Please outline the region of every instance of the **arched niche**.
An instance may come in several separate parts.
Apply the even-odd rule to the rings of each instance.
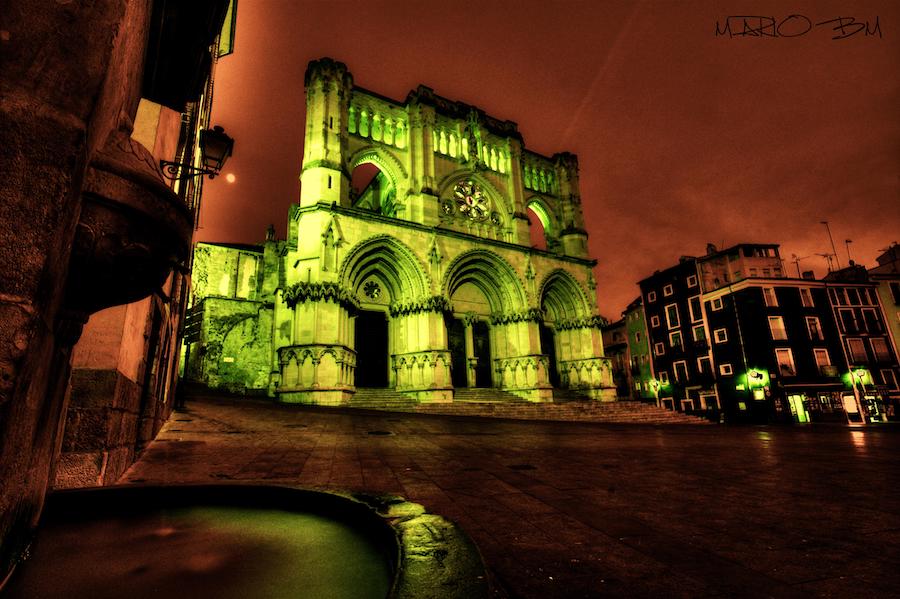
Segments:
[[[538,197],[532,197],[526,204],[526,213],[528,217],[530,226],[529,230],[531,245],[539,249],[554,251],[558,246],[559,227],[553,211],[545,201]]]
[[[361,242],[350,250],[341,267],[340,278],[346,288],[357,294],[361,301],[366,301],[365,284],[372,279],[382,283],[392,302],[410,301],[426,296],[429,286],[427,275],[412,251],[401,242],[387,235],[379,235]]]
[[[366,210],[381,215],[401,218],[405,217],[405,207],[399,198],[404,197],[407,186],[407,178],[405,170],[397,159],[387,151],[374,147],[367,147],[355,153],[348,162],[348,170],[350,174],[349,202],[350,206]]]
[[[460,255],[449,265],[443,285],[444,294],[450,299],[464,285],[468,283],[478,289],[486,299],[493,313],[498,314],[520,311],[526,309],[526,295],[523,285],[510,265],[497,255],[485,250],[471,250]]]

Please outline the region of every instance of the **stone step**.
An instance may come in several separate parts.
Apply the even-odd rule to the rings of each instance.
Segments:
[[[512,393],[494,388],[458,388],[454,390],[454,402],[476,402],[480,401],[485,402],[497,402],[528,403],[524,399]]]
[[[455,390],[453,403],[418,403],[415,399],[391,389],[379,388],[358,388],[346,407],[383,411],[476,417],[486,417],[531,420],[544,420],[648,424],[703,424],[708,422],[703,419],[669,411],[654,405],[634,401],[600,402],[586,398],[574,390],[554,390],[554,403],[532,403],[506,391],[490,388],[461,388]]]

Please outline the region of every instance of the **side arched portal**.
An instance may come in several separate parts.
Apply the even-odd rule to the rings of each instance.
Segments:
[[[355,387],[397,387],[396,356],[407,352],[410,347],[410,333],[417,334],[417,327],[409,322],[417,317],[413,314],[400,314],[392,309],[424,297],[429,286],[424,270],[411,250],[399,241],[389,236],[378,236],[361,242],[350,251],[342,266],[339,276],[343,286],[357,298],[361,307],[352,320],[353,333],[351,337],[356,355]],[[417,338],[413,343],[419,350]]]
[[[440,296],[430,296],[431,281],[412,249],[391,236],[380,235],[362,241],[351,249],[339,272],[340,283],[359,301],[360,309],[352,320],[353,332],[351,336],[356,357],[356,387],[391,387],[425,401],[448,400],[450,393],[450,370],[443,319],[447,301]]]
[[[602,357],[602,344],[600,328],[601,319],[592,313],[587,296],[576,280],[566,271],[558,269],[548,274],[540,286],[540,305],[544,317],[541,326],[542,351],[551,357],[551,379],[554,385],[578,389],[587,395],[601,397],[601,389],[609,386],[610,376],[608,361]]]

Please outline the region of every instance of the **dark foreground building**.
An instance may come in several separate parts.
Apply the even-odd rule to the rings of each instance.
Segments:
[[[226,17],[227,0],[188,3],[102,0],[90,3],[49,3],[36,7],[32,1],[12,0],[3,3],[0,63],[0,245],[0,581],[23,556],[39,519],[47,490],[56,469],[66,421],[74,348],[90,316],[112,306],[132,303],[155,294],[177,303],[180,285],[171,278],[173,266],[188,261],[193,230],[192,207],[160,170],[160,160],[181,161],[194,157],[195,145],[180,139],[182,110],[205,94],[212,61],[211,49]],[[93,421],[90,431],[94,457],[120,470],[172,407],[163,394],[125,389],[113,359],[102,367],[111,392],[82,397],[84,411]],[[128,374],[155,385],[160,343],[142,347],[149,365],[141,374],[135,355]],[[143,317],[152,320],[156,302],[148,301]],[[111,401],[112,397],[131,400],[128,411]],[[95,483],[109,480],[97,468],[91,475]],[[141,405],[162,398],[164,406]],[[168,330],[169,318],[156,329]]]

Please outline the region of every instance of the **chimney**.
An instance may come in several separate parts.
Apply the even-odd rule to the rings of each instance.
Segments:
[[[802,279],[807,280],[815,280],[814,272],[811,270],[807,270],[809,271],[803,271],[802,274]]]
[[[706,247],[706,251],[707,255],[711,255],[717,252],[717,250],[716,246],[712,243],[708,243]]]

